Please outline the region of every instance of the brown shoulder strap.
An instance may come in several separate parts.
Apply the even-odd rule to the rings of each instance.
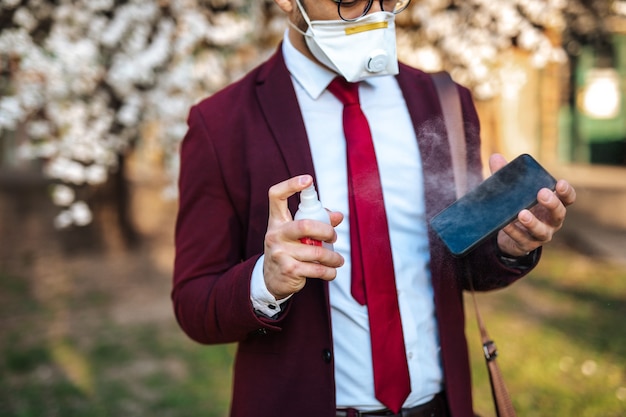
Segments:
[[[457,87],[447,72],[441,72],[431,74],[438,93],[446,127],[450,149],[455,182],[457,200],[468,191],[467,170],[467,155],[465,134],[460,99]],[[495,344],[490,338],[480,315],[473,287],[472,277],[467,267],[465,267],[471,291],[473,303],[483,346],[483,350],[487,363],[497,417],[515,417],[516,415],[510,398],[496,360],[497,354],[497,349]]]
[[[442,109],[449,142],[456,189],[457,198],[459,198],[467,192],[468,185],[467,178],[467,172],[466,145],[463,120],[460,100],[457,88],[450,76],[448,72],[439,72],[432,75],[439,98]]]

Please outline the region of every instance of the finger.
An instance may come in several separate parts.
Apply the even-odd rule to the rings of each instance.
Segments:
[[[283,238],[289,241],[298,241],[304,237],[313,239],[318,241],[332,243],[336,242],[337,235],[334,227],[326,223],[315,220],[307,219],[302,219],[292,222],[284,222],[280,225],[282,230],[282,234]]]
[[[293,258],[301,262],[321,264],[328,267],[335,268],[341,267],[344,263],[344,259],[342,255],[324,246],[320,246],[298,243],[293,244],[299,246],[292,251]]]
[[[490,170],[492,174],[494,173],[506,165],[507,163],[506,159],[500,154],[495,153],[490,156],[489,160],[489,164]]]
[[[504,227],[501,231],[502,233],[498,235],[498,243],[504,252],[515,256],[520,256],[529,252],[535,249],[551,239],[551,229],[544,224],[538,221],[529,210],[523,210],[519,215],[517,220]]]
[[[332,267],[328,267],[322,264],[314,263],[302,263],[304,266],[303,270],[304,276],[308,279],[321,279],[327,281],[331,281],[335,279],[337,275],[337,269]]]
[[[555,230],[553,226],[542,221],[529,210],[522,210],[518,216],[518,229],[521,235],[521,240],[526,240],[530,242],[534,242],[545,243],[551,240]]]
[[[316,279],[331,280],[336,277],[336,269],[344,264],[344,258],[339,254],[322,247],[292,242],[282,246],[281,250],[275,251],[270,254],[266,254],[264,271],[268,288],[273,295],[285,296],[298,291],[305,285],[306,279],[311,278]]]
[[[576,199],[576,191],[572,185],[565,180],[559,180],[556,185],[555,190],[557,195],[566,207],[574,203]]]
[[[547,188],[544,188],[538,192],[537,198],[538,206],[532,209],[534,215],[541,221],[557,229],[561,227],[564,221],[566,213],[566,209],[564,204],[556,194]]]
[[[344,217],[343,213],[328,210],[331,224],[334,227],[338,226],[342,221],[343,221]]]
[[[275,293],[285,296],[299,291],[304,287],[307,279],[321,279],[326,281],[330,281],[336,278],[337,274],[337,269],[320,263],[310,262],[301,262],[292,258],[283,265],[285,269],[282,274],[278,275],[281,279],[268,283]]]
[[[288,198],[312,184],[313,178],[309,175],[303,175],[299,176],[296,176],[274,185],[268,190],[269,206],[269,213],[270,223],[272,220],[287,221],[291,221],[292,217],[288,208]]]
[[[321,263],[313,262],[298,262],[298,275],[306,279],[320,279],[328,281],[335,279],[337,275],[337,267],[329,266]]]
[[[294,273],[289,270],[295,266],[290,263],[291,260],[302,262],[313,262],[336,268],[342,266],[344,262],[344,258],[338,253],[326,247],[306,244],[303,243],[299,240],[304,236],[323,242],[334,243],[337,237],[335,230],[329,225],[311,220],[304,219],[297,222],[288,222],[280,227],[281,233],[268,233],[266,236],[266,261],[271,261],[276,264],[288,265],[288,267],[280,273],[291,275]]]
[[[539,219],[531,210],[522,210],[519,214],[517,220],[510,225],[511,227],[506,230],[507,234],[521,246],[531,250],[542,244],[544,244],[552,240],[553,235],[560,226],[556,227]]]
[[[540,245],[540,244],[521,235],[521,231],[517,229],[515,225],[508,225],[508,226],[500,230],[497,238],[498,246],[503,253],[516,257],[526,255]]]

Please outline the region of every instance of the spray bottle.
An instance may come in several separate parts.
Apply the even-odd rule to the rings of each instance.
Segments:
[[[294,217],[294,220],[298,220],[307,219],[319,221],[329,224],[331,224],[329,215],[327,211],[322,205],[318,198],[318,197],[315,187],[312,183],[310,186],[303,190],[300,194],[300,201],[297,212]],[[323,246],[333,251],[333,245],[331,244],[310,238],[302,238],[300,242],[307,244],[317,246]]]

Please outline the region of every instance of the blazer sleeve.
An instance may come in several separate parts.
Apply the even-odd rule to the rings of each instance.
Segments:
[[[225,184],[224,161],[220,160],[213,139],[200,110],[197,106],[191,109],[188,120],[189,129],[181,144],[181,165],[179,181],[179,209],[176,223],[175,238],[176,253],[174,265],[174,279],[172,297],[176,317],[181,328],[193,339],[201,343],[228,343],[242,340],[255,331],[277,328],[255,314],[250,303],[250,278],[255,264],[260,254],[244,259],[245,221],[238,207]]]

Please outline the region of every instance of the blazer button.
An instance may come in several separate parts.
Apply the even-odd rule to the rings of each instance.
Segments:
[[[330,349],[324,349],[322,353],[322,357],[325,363],[330,363],[332,359],[332,354]]]

